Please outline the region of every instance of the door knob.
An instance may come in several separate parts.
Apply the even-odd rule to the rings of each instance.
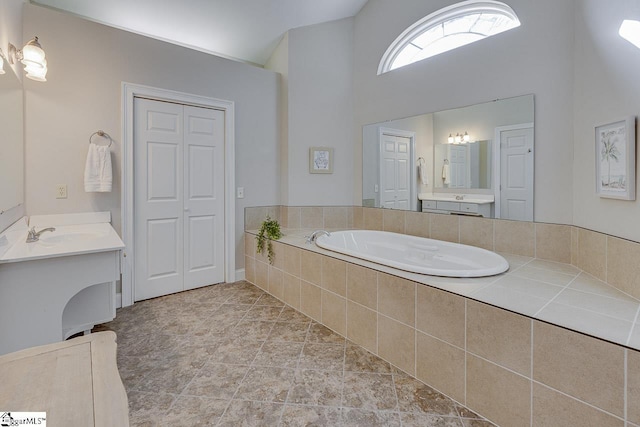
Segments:
[[[188,212],[191,210],[187,207],[184,207],[184,212]]]

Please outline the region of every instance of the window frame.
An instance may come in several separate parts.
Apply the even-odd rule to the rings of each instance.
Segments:
[[[511,29],[517,28],[520,24],[520,20],[511,7],[502,2],[491,0],[485,0],[481,1],[473,0],[467,0],[440,9],[424,17],[413,24],[403,31],[386,50],[379,64],[377,74],[381,75],[393,70],[391,67],[398,56],[404,49],[408,45],[414,40],[433,27],[444,23],[456,17],[480,13],[494,13],[508,16],[518,24]],[[397,69],[421,61],[419,60],[394,69]],[[457,48],[446,50],[445,52],[457,49]],[[485,39],[493,35],[482,37]],[[430,58],[428,57],[421,60]]]

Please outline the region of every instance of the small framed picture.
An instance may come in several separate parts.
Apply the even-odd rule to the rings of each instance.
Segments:
[[[595,127],[596,173],[596,191],[600,197],[627,200],[635,200],[635,168],[636,150],[635,117],[631,116],[623,120]]]
[[[314,174],[318,173],[323,174],[329,174],[333,173],[333,148],[329,147],[310,147],[309,152],[309,172]]]

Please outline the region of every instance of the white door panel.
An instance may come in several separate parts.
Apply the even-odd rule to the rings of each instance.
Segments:
[[[500,167],[501,171],[500,186],[500,218],[514,220],[533,221],[533,128],[529,125],[518,129],[500,131]]]
[[[224,149],[224,112],[220,111],[157,101],[134,98],[134,156],[135,192],[134,199],[135,221],[135,300],[145,299],[224,281]]]
[[[406,137],[382,134],[380,160],[380,203],[381,207],[396,209],[410,209],[411,205],[411,159],[410,146],[411,138]]]
[[[185,134],[184,138],[188,164],[184,166],[188,171],[185,207],[185,244],[184,261],[187,268],[185,272],[185,289],[190,289],[224,281],[224,183],[222,177],[224,177],[224,111],[185,106]]]

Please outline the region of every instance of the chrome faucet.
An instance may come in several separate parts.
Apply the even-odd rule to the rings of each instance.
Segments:
[[[43,229],[37,232],[36,233],[35,227],[32,227],[28,232],[28,237],[27,235],[26,243],[30,243],[38,241],[41,234],[45,232],[50,231],[52,232],[55,231],[55,228],[51,227]]]
[[[312,243],[315,242],[318,236],[323,234],[327,236],[328,236],[332,235],[330,233],[324,230],[317,230],[307,236],[305,236],[307,245]]]

